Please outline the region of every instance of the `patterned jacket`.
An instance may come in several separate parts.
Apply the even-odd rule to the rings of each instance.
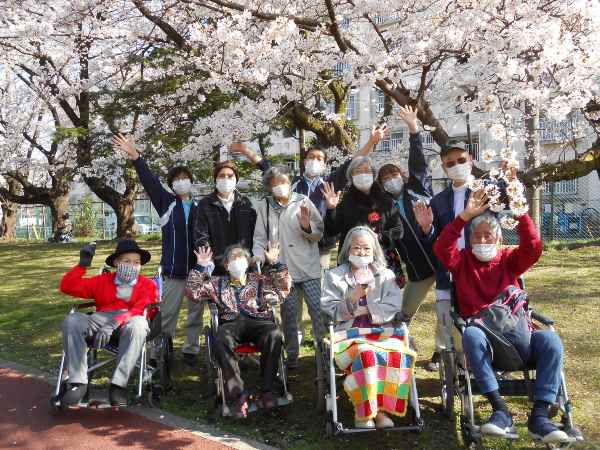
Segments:
[[[205,267],[197,266],[190,271],[186,285],[186,294],[191,300],[196,301],[208,300],[214,302],[217,306],[220,320],[227,321],[234,320],[240,313],[256,319],[273,320],[269,302],[275,300],[283,301],[290,292],[292,282],[286,266],[282,264],[277,264],[266,269],[265,274],[248,273],[246,285],[237,287],[239,296],[236,296],[236,287],[232,284],[229,276],[216,276],[212,277]]]

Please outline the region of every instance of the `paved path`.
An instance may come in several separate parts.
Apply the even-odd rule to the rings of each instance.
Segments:
[[[231,449],[238,446],[229,446],[185,430],[172,427],[149,419],[125,410],[115,411],[111,409],[80,409],[63,411],[57,414],[52,412],[49,402],[52,388],[46,381],[31,376],[27,376],[11,369],[0,367],[0,449],[55,450],[63,450],[76,449],[80,450],[145,449],[189,449],[220,450]]]

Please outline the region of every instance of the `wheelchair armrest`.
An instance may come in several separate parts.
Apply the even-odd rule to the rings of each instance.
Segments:
[[[71,311],[74,312],[83,309],[91,308],[96,306],[95,302],[86,302],[84,303],[76,303],[71,305]]]
[[[540,314],[533,310],[531,310],[531,317],[532,319],[541,323],[546,326],[553,326],[555,322],[551,319]]]
[[[156,308],[159,306],[159,303],[150,303],[146,305],[145,306],[143,312],[143,316],[147,318],[148,313],[151,309]]]
[[[461,332],[461,333],[464,332],[465,326],[466,328],[466,321],[458,314],[454,311],[450,311],[450,315],[452,319],[454,324]]]

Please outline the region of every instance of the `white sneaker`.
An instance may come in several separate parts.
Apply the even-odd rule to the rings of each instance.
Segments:
[[[377,428],[390,428],[395,426],[395,425],[391,418],[384,413],[382,412],[378,412],[375,418],[376,429]]]
[[[367,420],[362,420],[355,418],[355,428],[368,429],[374,429],[375,427],[375,423],[372,418]]]

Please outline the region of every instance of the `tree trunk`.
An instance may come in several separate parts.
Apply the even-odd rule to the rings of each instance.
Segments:
[[[16,241],[17,210],[18,204],[8,200],[7,198],[3,198],[1,202],[2,214],[2,218],[0,224],[0,240],[7,241]],[[13,192],[16,196],[18,183],[9,178],[7,179],[9,191]]]
[[[135,222],[134,213],[134,198],[130,195],[127,197],[123,196],[121,201],[119,202],[115,211],[117,218],[117,231],[116,229],[117,238],[127,238],[134,237],[135,234],[134,229]]]
[[[57,241],[61,230],[64,230],[65,226],[65,216],[68,212],[69,208],[69,198],[68,194],[66,195],[62,195],[52,198],[49,205],[51,211],[52,219],[52,235]]]
[[[539,109],[528,101],[525,103],[525,110],[526,132],[525,143],[527,154],[526,164],[527,164],[526,170],[534,169],[540,167],[540,151],[539,128]],[[541,198],[542,190],[539,183],[528,187],[526,191],[527,198],[530,208],[530,215],[539,233],[541,229]]]

